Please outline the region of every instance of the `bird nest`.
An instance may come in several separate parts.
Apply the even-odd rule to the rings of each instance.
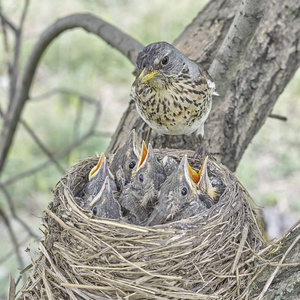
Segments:
[[[59,182],[54,191],[54,200],[44,212],[45,238],[40,244],[40,257],[31,264],[33,269],[21,291],[20,299],[244,299],[253,280],[254,273],[260,265],[258,253],[264,243],[257,221],[257,212],[249,195],[233,174],[225,167],[210,159],[209,164],[210,172],[221,179],[226,187],[218,202],[209,209],[206,213],[162,225],[150,226],[140,226],[121,221],[93,217],[76,204],[75,197],[87,181],[87,175],[99,158],[87,158],[73,166]],[[173,151],[169,154],[179,161],[184,153],[190,157],[194,154],[189,151]],[[163,158],[162,150],[156,152],[158,157]],[[200,166],[200,162],[196,160],[194,166]]]

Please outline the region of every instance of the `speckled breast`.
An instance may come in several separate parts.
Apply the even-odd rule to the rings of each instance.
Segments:
[[[173,83],[166,86],[160,89],[156,89],[148,84],[145,84],[137,86],[132,86],[131,95],[132,99],[134,99],[138,111],[143,120],[154,130],[161,134],[173,135],[190,134],[198,129],[205,121],[211,109],[212,93],[208,87],[207,83],[202,81],[200,84],[190,82],[186,85]]]

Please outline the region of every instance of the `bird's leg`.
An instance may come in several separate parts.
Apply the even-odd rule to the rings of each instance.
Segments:
[[[149,144],[151,140],[152,129],[151,126],[147,134],[145,141],[145,142],[147,146]]]
[[[170,135],[166,135],[163,144],[162,142],[162,147],[165,148],[169,147],[169,149],[171,144],[172,138],[172,136]]]
[[[199,161],[203,161],[206,156],[210,154],[209,153],[205,145],[203,136],[201,134],[197,134],[198,141],[197,146],[193,155],[192,160],[192,162],[193,164],[198,157],[201,160]]]

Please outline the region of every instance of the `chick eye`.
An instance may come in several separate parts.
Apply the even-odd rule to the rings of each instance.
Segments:
[[[161,61],[161,64],[165,66],[166,65],[167,65],[169,61],[169,57],[168,56],[164,56]]]
[[[131,169],[133,169],[135,167],[136,163],[137,162],[134,161],[130,162],[129,167]]]
[[[94,215],[97,215],[97,207],[95,206],[92,211]]]
[[[139,175],[139,179],[142,183],[144,179],[143,177],[143,174],[141,174]]]
[[[184,197],[187,193],[187,188],[185,187],[183,187],[181,191],[181,193]]]

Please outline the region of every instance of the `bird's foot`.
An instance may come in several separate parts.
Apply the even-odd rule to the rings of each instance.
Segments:
[[[204,142],[204,140],[200,135],[198,136],[199,142],[199,143],[193,155],[192,159],[192,163],[195,163],[195,160],[198,159],[199,159],[201,163],[204,161],[205,157],[210,155]]]
[[[162,144],[162,148],[165,148],[169,147],[169,149],[172,141],[172,136],[170,135],[166,135],[163,143]]]

